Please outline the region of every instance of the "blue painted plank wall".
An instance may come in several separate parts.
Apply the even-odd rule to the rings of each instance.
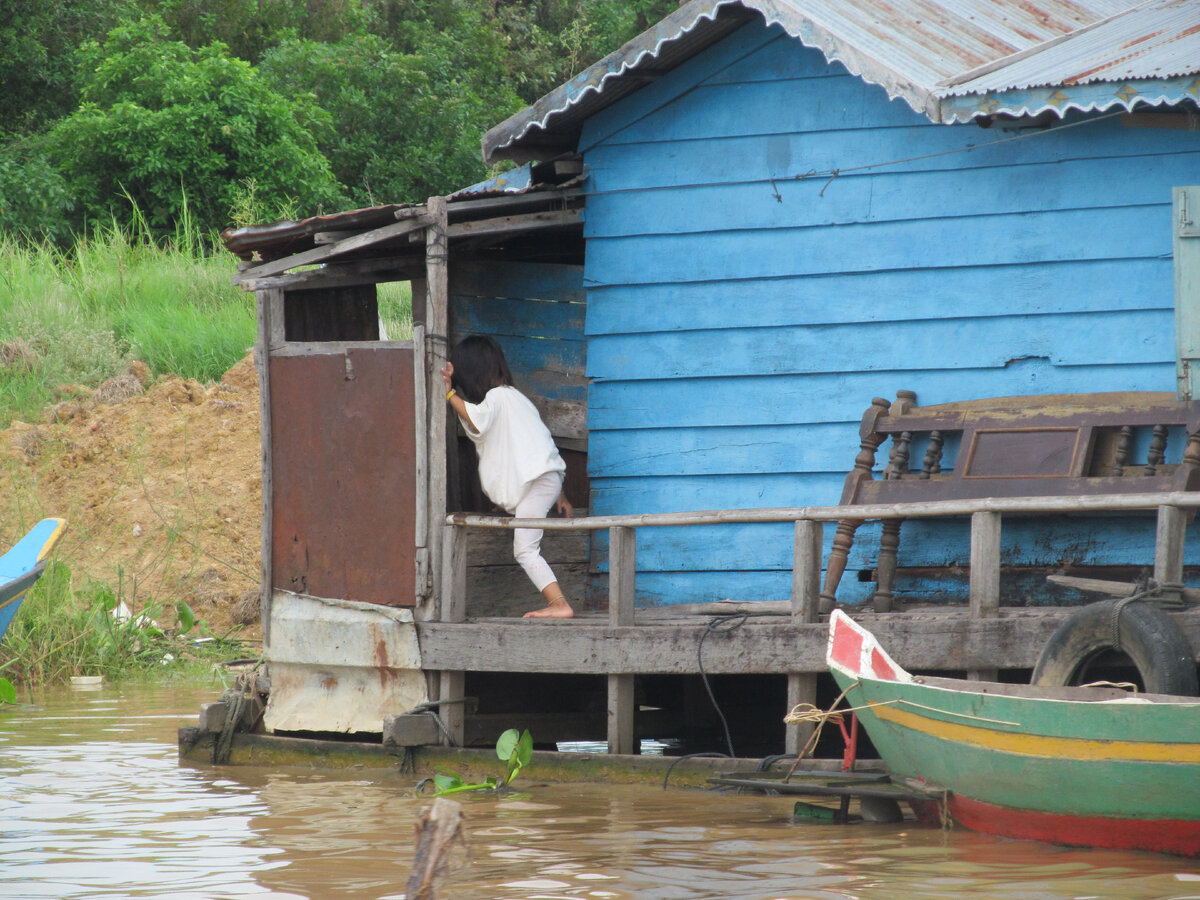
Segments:
[[[594,513],[621,513],[836,503],[858,447],[857,421],[872,397],[915,389],[922,404],[1017,394],[1174,389],[1173,282],[1170,223],[1171,186],[1197,181],[1200,141],[1193,132],[1126,128],[1117,115],[1074,116],[1046,131],[935,125],[778,30],[752,24],[588,120],[580,143],[588,173],[585,268],[589,438]],[[791,534],[788,526],[725,526],[639,532],[639,602],[647,605],[723,598],[784,599],[790,591]],[[1004,558],[1013,563],[1146,564],[1152,559],[1153,520],[1075,520],[1056,527],[1052,541],[1027,522],[1005,527]],[[966,523],[961,521],[904,526],[901,566],[955,565],[967,562]],[[871,589],[854,575],[873,566],[876,543],[866,528],[853,554],[841,597],[863,601]],[[900,581],[899,591],[919,592],[929,585]],[[605,569],[602,539],[596,562]]]
[[[518,387],[531,396],[582,404],[586,403],[584,316],[586,296],[581,284],[582,274],[577,266],[539,264],[501,263],[479,264],[463,263],[454,265],[450,286],[454,335],[456,341],[474,333],[494,336],[502,347]]]

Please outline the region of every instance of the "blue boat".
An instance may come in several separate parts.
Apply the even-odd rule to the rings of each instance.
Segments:
[[[51,551],[66,529],[66,519],[48,518],[38,523],[10,550],[0,557],[0,639],[4,635],[29,588],[38,580],[45,568]]]

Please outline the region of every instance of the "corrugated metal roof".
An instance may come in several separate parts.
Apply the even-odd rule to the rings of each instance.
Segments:
[[[1194,74],[1200,69],[1200,4],[1194,0],[1151,0],[1136,7],[1079,30],[1054,43],[1041,45],[1017,57],[1005,59],[992,71],[965,72],[944,86],[944,95],[976,94],[1051,85],[1070,86],[1089,83],[1172,78]]]
[[[900,97],[935,122],[951,122],[996,112],[1033,116],[1045,110],[1086,109],[1170,104],[1196,98],[1187,81],[1148,93],[1139,85],[1129,92],[1121,81],[1186,77],[1200,72],[1200,2],[1194,0],[826,0],[693,0],[651,29],[486,134],[483,141],[484,158],[526,160],[574,150],[584,120],[644,84],[642,75],[661,73],[716,42],[757,15],[871,83],[883,86],[891,98]],[[1045,92],[1000,99],[993,95],[1021,88],[1082,84],[1113,85],[1111,90],[1093,90],[1072,100]],[[978,105],[957,100],[943,108],[943,98],[979,96]]]

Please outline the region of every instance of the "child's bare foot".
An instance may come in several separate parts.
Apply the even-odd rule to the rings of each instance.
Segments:
[[[525,618],[569,618],[573,617],[573,609],[564,597],[559,597],[550,601],[546,607],[523,614]]]

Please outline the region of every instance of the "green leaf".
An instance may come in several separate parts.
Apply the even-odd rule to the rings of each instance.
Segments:
[[[444,774],[439,773],[433,776],[433,782],[440,792],[461,787],[463,783],[461,779],[458,775]]]
[[[533,740],[530,732],[527,728],[522,734],[517,747],[517,757],[522,767],[527,766],[531,762],[533,749]]]
[[[175,606],[176,612],[179,622],[179,634],[185,634],[191,630],[196,621],[195,616],[189,605],[182,600],[177,600]]]
[[[496,745],[496,751],[498,758],[506,762],[510,760],[517,748],[519,740],[519,732],[515,729],[507,729],[499,738]]]
[[[11,704],[16,702],[16,693],[15,688],[11,682],[7,679],[0,677],[0,703],[6,703]]]

